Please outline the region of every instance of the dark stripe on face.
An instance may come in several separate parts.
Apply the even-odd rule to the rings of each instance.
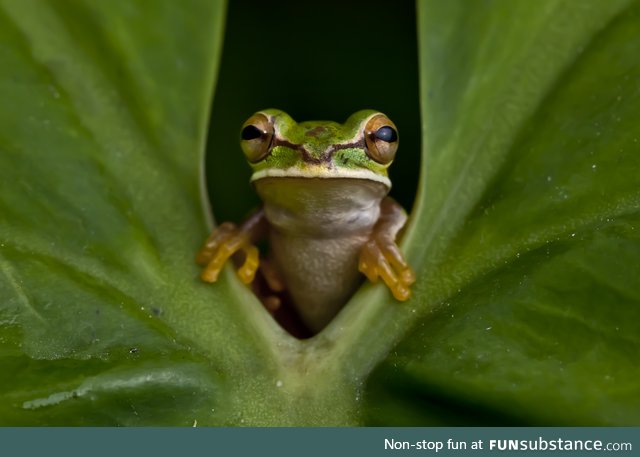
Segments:
[[[271,148],[278,146],[280,146],[297,151],[301,154],[302,158],[306,163],[319,164],[331,162],[334,154],[339,150],[355,148],[364,149],[365,147],[365,143],[364,138],[354,142],[339,144],[330,146],[323,154],[320,158],[313,157],[303,145],[291,143],[290,141],[275,137],[274,137]]]

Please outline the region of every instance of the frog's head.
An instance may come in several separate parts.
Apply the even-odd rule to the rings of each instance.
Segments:
[[[398,144],[398,135],[396,127],[384,114],[371,110],[360,111],[350,116],[344,124],[327,121],[310,121],[297,124],[287,113],[273,109],[268,109],[256,113],[244,123],[241,133],[241,146],[248,161],[253,169],[252,182],[268,177],[315,178],[340,178],[363,179],[378,182],[390,188],[391,184],[386,171],[394,159]]]

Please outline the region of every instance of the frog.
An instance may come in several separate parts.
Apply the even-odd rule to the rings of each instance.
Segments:
[[[254,114],[243,124],[240,133],[240,146],[252,171],[250,181],[263,204],[239,224],[224,222],[214,229],[197,254],[197,263],[203,266],[201,280],[215,283],[229,258],[241,256],[236,272],[242,283],[251,284],[259,270],[270,291],[287,293],[299,318],[315,334],[328,325],[344,306],[365,278],[371,282],[382,281],[397,300],[403,302],[410,298],[415,273],[398,246],[397,240],[408,219],[407,212],[388,194],[392,185],[387,171],[395,157],[399,142],[398,129],[384,113],[373,110],[362,110],[353,114],[342,124],[331,121],[307,121],[298,123],[283,110],[265,109]],[[272,311],[278,308],[280,300],[274,295],[264,299],[265,306]],[[256,244],[267,239],[268,254],[262,257]]]

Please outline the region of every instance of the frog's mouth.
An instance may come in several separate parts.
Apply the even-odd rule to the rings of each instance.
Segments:
[[[370,170],[364,169],[330,168],[319,166],[310,166],[303,169],[295,167],[291,167],[286,169],[265,169],[254,172],[250,179],[252,183],[264,178],[308,178],[331,179],[347,179],[374,181],[383,184],[387,189],[391,189],[391,182],[387,176],[381,175]]]

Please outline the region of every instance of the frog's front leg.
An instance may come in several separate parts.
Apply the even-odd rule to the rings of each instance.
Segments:
[[[410,296],[410,285],[415,282],[415,274],[400,251],[395,241],[398,233],[406,223],[407,216],[403,208],[389,196],[382,200],[380,217],[374,227],[370,237],[363,247],[359,259],[359,269],[370,281],[376,282],[380,277],[389,288],[396,299],[400,301],[406,301]]]
[[[203,281],[212,283],[217,281],[219,275],[226,261],[237,252],[244,251],[244,263],[237,270],[237,274],[243,283],[249,284],[253,281],[259,265],[259,252],[254,243],[266,234],[266,220],[262,208],[250,216],[238,227],[234,224],[226,222],[217,227],[208,238],[196,257],[197,263],[205,267],[201,275]]]

